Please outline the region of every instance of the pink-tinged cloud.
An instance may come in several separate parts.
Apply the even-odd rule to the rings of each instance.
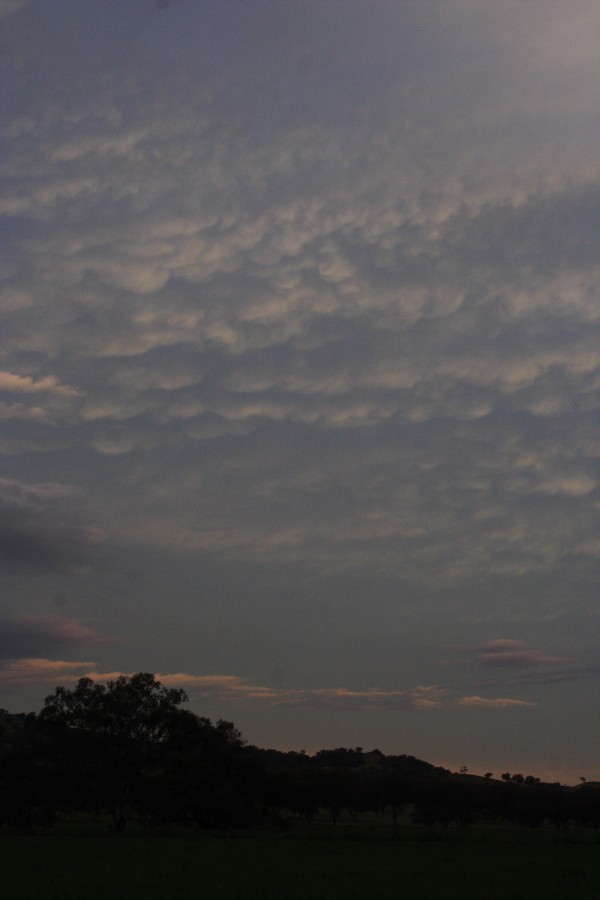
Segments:
[[[472,650],[486,652],[504,652],[516,651],[528,647],[525,641],[513,639],[496,639],[471,645]]]
[[[529,707],[536,706],[536,702],[525,701],[507,698],[487,698],[479,696],[465,696],[457,700],[458,704],[464,706],[471,706],[491,708]]]
[[[69,386],[60,384],[57,378],[53,376],[48,376],[35,380],[29,376],[23,376],[7,371],[0,371],[0,391],[12,393],[22,393],[29,394],[49,392],[66,396],[78,396],[82,392]]]

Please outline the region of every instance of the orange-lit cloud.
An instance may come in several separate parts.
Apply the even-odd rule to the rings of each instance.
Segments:
[[[166,684],[181,686],[191,689],[199,689],[205,693],[232,700],[251,700],[266,701],[276,705],[310,705],[331,704],[361,706],[366,707],[380,705],[403,705],[426,709],[438,707],[446,691],[438,685],[419,686],[409,690],[385,690],[377,688],[354,690],[342,687],[333,688],[285,689],[253,684],[235,676],[214,675],[210,676],[195,676],[180,673],[159,675],[159,679]]]
[[[274,705],[334,705],[359,707],[388,706],[403,706],[424,709],[438,708],[447,691],[438,685],[427,685],[405,690],[384,690],[376,688],[361,690],[353,690],[342,687],[332,688],[282,689],[252,683],[239,676],[217,674],[200,676],[186,673],[156,673],[157,680],[170,687],[177,687],[196,692],[201,696],[227,701],[250,702],[265,702]],[[94,662],[52,660],[41,658],[4,659],[0,666],[0,683],[18,683],[29,684],[37,682],[71,684],[83,677],[102,682],[112,681],[125,672],[100,672]]]
[[[39,682],[64,683],[71,683],[84,676],[88,676],[90,668],[94,666],[94,662],[52,660],[41,658],[4,659],[0,666],[0,683],[13,684],[30,684]]]
[[[29,376],[23,376],[7,371],[0,371],[0,391],[15,393],[24,393],[29,394],[45,392],[51,392],[66,395],[75,396],[80,393],[77,389],[61,384],[57,378],[53,376],[46,376],[36,380]]]

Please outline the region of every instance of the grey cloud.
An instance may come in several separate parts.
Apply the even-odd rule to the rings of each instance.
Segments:
[[[454,656],[445,661],[453,664],[477,666],[485,668],[495,668],[519,670],[519,680],[524,670],[537,670],[537,674],[532,677],[538,677],[543,672],[542,679],[547,674],[552,677],[562,678],[568,664],[574,662],[571,658],[563,656],[553,656],[541,650],[529,647],[525,641],[513,639],[496,639],[465,647],[457,648]],[[556,669],[562,669],[563,673],[556,674]],[[480,683],[497,683],[493,680]]]
[[[544,571],[556,564],[587,535],[591,520],[582,517],[579,498],[556,495],[531,506],[531,493],[520,487],[521,499],[507,507],[507,490],[512,487],[513,453],[505,460],[506,448],[497,448],[483,466],[477,460],[477,448],[469,445],[474,424],[468,424],[462,439],[425,424],[404,437],[398,450],[399,430],[378,433],[376,446],[370,433],[345,428],[325,441],[313,437],[305,424],[294,427],[294,452],[290,447],[290,426],[257,426],[242,438],[225,437],[214,422],[213,446],[202,444],[177,452],[177,472],[164,470],[164,453],[154,462],[152,456],[136,456],[137,477],[126,489],[136,491],[137,499],[129,511],[124,505],[120,515],[124,530],[141,538],[224,554],[277,559],[304,559],[328,566],[359,566],[375,558],[381,567],[401,567],[406,577],[466,578],[467,573]],[[134,529],[130,510],[145,508],[144,522]],[[444,457],[450,450],[463,456],[459,467]],[[196,508],[201,507],[212,526],[196,520]],[[543,515],[562,508],[564,515]],[[506,486],[499,477],[506,467]],[[138,495],[135,484],[145,485]]]
[[[29,4],[32,0],[1,0],[0,5],[0,20],[17,12]]]
[[[29,574],[39,574],[64,571],[87,563],[92,559],[91,549],[100,537],[99,533],[80,523],[77,507],[77,500],[72,489],[54,483],[30,484],[0,478],[0,566],[6,572],[16,571]]]
[[[544,666],[550,666],[563,665],[571,660],[564,657],[555,657],[549,656],[538,650],[525,648],[520,650],[511,651],[499,650],[489,650],[484,652],[479,655],[478,661],[481,665],[494,667],[509,668],[526,668]]]
[[[576,660],[573,656],[556,655],[530,646],[526,641],[513,639],[497,639],[476,644],[448,648],[450,653],[441,661],[445,667],[451,666],[464,671],[468,686],[465,690],[504,690],[508,688],[518,689],[527,686],[544,688],[594,678],[599,670],[597,664],[585,662],[585,657],[590,655],[580,648]],[[561,621],[568,620],[573,614],[572,604],[566,602]],[[558,632],[559,639],[564,632],[564,624]],[[465,691],[464,681],[460,690]]]
[[[96,636],[93,630],[78,621],[54,616],[22,616],[20,617],[0,617],[0,660],[13,660],[25,658],[36,658],[63,652],[67,649],[90,643]]]
[[[482,206],[477,215],[464,219],[455,216],[448,222],[445,231],[452,248],[451,255],[461,267],[468,266],[493,275],[495,269],[511,279],[520,279],[525,268],[528,278],[541,274],[548,281],[564,269],[597,271],[597,257],[594,239],[600,217],[600,198],[597,180],[588,182],[565,184],[561,190],[547,193],[543,191],[516,204],[504,202]]]
[[[520,671],[518,675],[512,677],[508,675],[504,677],[480,679],[477,683],[479,687],[491,687],[514,686],[526,684],[531,685],[549,685],[572,682],[586,679],[595,678],[600,670],[600,666],[585,666],[557,669],[553,666],[545,668],[540,664],[540,669],[524,670]]]

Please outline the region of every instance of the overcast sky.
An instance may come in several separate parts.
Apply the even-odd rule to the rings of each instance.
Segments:
[[[57,684],[146,670],[187,689],[194,712],[234,721],[250,742],[287,749],[358,746],[414,755],[454,769],[516,771],[564,781],[599,777],[600,403],[600,7],[596,0],[59,0],[0,0],[0,705],[14,711],[38,709]]]

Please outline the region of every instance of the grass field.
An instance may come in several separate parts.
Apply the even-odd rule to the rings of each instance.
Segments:
[[[341,825],[336,828],[319,823],[280,834],[253,833],[210,835],[190,832],[165,834],[133,833],[119,838],[89,829],[63,830],[32,836],[1,835],[0,840],[1,889],[4,900],[176,900],[180,898],[255,900],[306,900],[407,898],[411,900],[567,900],[600,900],[600,841],[592,832],[559,833],[552,829],[528,830],[495,828],[432,830],[410,827],[400,828],[395,836],[389,827],[374,825]]]

